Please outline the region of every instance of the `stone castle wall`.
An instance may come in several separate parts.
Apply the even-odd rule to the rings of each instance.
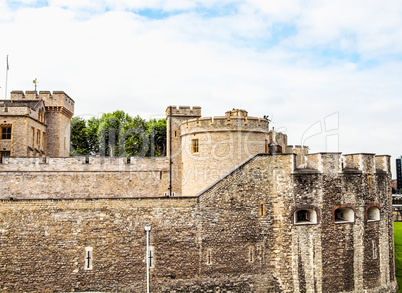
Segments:
[[[87,162],[86,157],[64,158],[39,158],[5,158],[0,166],[1,198],[5,199],[50,198],[75,198],[136,197],[162,197],[168,190],[169,181],[168,164],[166,158],[132,158],[128,164],[126,158],[103,158],[89,157]]]
[[[341,155],[324,153],[308,160],[316,162],[318,169],[297,169],[295,154],[257,155],[195,197],[106,199],[0,200],[0,225],[1,251],[0,258],[2,265],[0,270],[2,291],[71,291],[145,292],[145,225],[152,226],[150,242],[152,247],[154,265],[151,269],[151,292],[190,292],[215,290],[238,292],[305,292],[313,289],[317,292],[396,292],[396,284],[394,272],[391,206],[388,183],[390,175],[386,168],[369,165],[375,161],[390,162],[386,156],[359,155],[364,163],[358,170],[332,168],[330,162],[337,166],[341,165]],[[307,207],[316,210],[318,217],[317,224],[296,225],[294,221],[294,211]],[[356,214],[355,221],[347,223],[335,223],[333,213],[335,208],[342,205],[352,207]],[[374,204],[380,206],[381,216],[379,221],[367,222],[367,208]],[[85,270],[85,247],[93,247],[93,270]],[[56,168],[58,162],[51,164]]]
[[[245,110],[229,110],[224,117],[202,118],[200,107],[168,107],[167,112],[167,158],[60,157],[4,158],[0,166],[0,292],[55,292],[78,291],[146,292],[145,226],[151,226],[150,241],[152,255],[151,292],[395,292],[397,285],[395,281],[390,181],[390,157],[371,154],[309,153],[305,146],[287,146],[287,135],[269,130],[268,120],[248,117]],[[51,148],[63,155],[65,131],[74,102],[63,93],[41,92],[42,99],[55,99],[55,105],[46,103],[50,127],[47,131],[60,137]],[[267,143],[282,147],[271,152]],[[29,98],[38,98],[35,92],[26,92]],[[192,143],[198,140],[196,153]],[[174,192],[176,197],[166,197]]]

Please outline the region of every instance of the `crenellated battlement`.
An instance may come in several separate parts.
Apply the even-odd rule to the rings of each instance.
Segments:
[[[51,171],[62,172],[88,172],[103,171],[107,172],[116,171],[164,171],[168,170],[168,160],[164,157],[130,157],[129,159],[125,157],[93,157],[78,156],[74,157],[9,157],[3,158],[2,163],[0,163],[0,172],[19,172],[23,171],[28,172],[38,172],[43,171],[47,172]]]
[[[298,169],[307,169],[316,170],[322,173],[334,174],[342,172],[359,171],[363,173],[372,174],[376,172],[383,172],[390,173],[390,156],[386,155],[377,156],[374,154],[359,153],[361,154],[347,154],[343,155],[340,153],[337,152],[333,153],[321,153],[307,154],[305,157],[305,163],[302,165],[298,165]]]
[[[364,173],[369,173],[371,174],[375,172],[375,154],[359,153],[355,154],[345,154],[343,157],[343,168],[346,169],[353,169],[361,171]]]
[[[375,157],[375,168],[376,172],[381,171],[389,173],[391,173],[391,166],[390,162],[391,156],[387,155],[378,155],[376,156]]]
[[[269,127],[269,123],[267,119],[262,118],[252,117],[232,116],[229,118],[226,116],[216,116],[214,117],[206,117],[194,119],[190,119],[186,121],[181,124],[181,133],[182,135],[195,132],[218,131],[251,131],[264,132],[268,133]]]
[[[287,145],[286,150],[282,150],[286,153],[292,153],[296,154],[296,166],[298,167],[306,164],[306,155],[308,154],[309,150],[310,149],[306,146],[294,145]]]
[[[289,153],[303,153],[307,155],[309,150],[309,148],[308,146],[294,145],[288,145],[286,149],[286,152]]]
[[[67,117],[72,118],[74,111],[74,104],[75,104],[74,100],[67,95],[64,91],[53,91],[52,95],[50,91],[39,91],[39,95],[37,91],[26,91],[25,93],[22,91],[11,91],[11,100],[19,101],[23,101],[44,100],[45,104],[48,111],[56,111],[64,113]]]
[[[48,111],[60,111],[68,117],[71,118],[74,112],[74,101],[63,91],[53,91],[53,95],[52,93],[51,95],[49,91],[41,91],[39,94],[40,99],[42,99],[45,101],[46,107]]]
[[[333,175],[338,173],[341,172],[342,168],[342,157],[341,153],[336,152],[334,153],[318,153],[310,154],[306,155],[306,160],[305,167],[309,169],[313,169],[317,170],[322,173],[333,174]]]
[[[184,116],[201,117],[201,107],[197,106],[189,107],[191,106],[179,106],[178,108],[175,106],[168,106],[166,110],[166,115],[169,116]]]

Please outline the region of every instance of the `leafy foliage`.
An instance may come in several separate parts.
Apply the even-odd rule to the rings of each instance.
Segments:
[[[139,116],[133,117],[123,111],[119,110],[112,113],[103,114],[100,118],[91,117],[88,121],[80,117],[73,117],[71,124],[71,155],[92,155],[99,154],[102,156],[166,156],[166,120],[162,119],[158,120],[154,119],[147,121]]]
[[[88,155],[89,146],[88,141],[88,134],[86,126],[86,122],[83,118],[79,117],[73,117],[71,121],[71,155]]]

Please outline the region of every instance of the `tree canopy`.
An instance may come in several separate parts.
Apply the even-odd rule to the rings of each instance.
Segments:
[[[93,117],[87,120],[81,117],[73,117],[71,123],[71,148],[70,155],[94,155],[98,154],[102,156],[166,156],[166,119],[152,119],[147,121],[139,116],[133,117],[123,111],[119,110],[112,113],[103,114],[100,118]]]

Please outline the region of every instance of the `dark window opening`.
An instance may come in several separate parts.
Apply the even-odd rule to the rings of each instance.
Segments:
[[[154,258],[153,255],[153,251],[151,248],[149,251],[149,257],[148,255],[149,261],[149,267],[152,268],[154,267],[153,258]]]
[[[305,209],[300,209],[295,211],[293,214],[293,220],[295,225],[302,225],[307,224],[305,225],[313,224],[317,224],[318,222],[318,218],[317,211],[313,208],[303,208]]]
[[[335,212],[335,220],[344,220],[344,213],[339,209],[338,208]]]
[[[310,215],[309,211],[305,210],[301,210],[297,211],[297,222],[309,222],[310,220]]]
[[[265,203],[263,202],[261,202],[259,206],[259,216],[261,217],[265,217],[266,213]]]
[[[208,249],[207,252],[207,265],[211,265],[212,264],[211,259],[212,258],[211,255],[211,249]]]
[[[199,141],[198,139],[194,139],[192,140],[191,151],[193,153],[198,153],[199,151]]]
[[[91,260],[90,251],[87,251],[87,258],[86,256],[87,264],[87,269],[91,269],[90,268],[91,261],[90,263]]]
[[[2,129],[2,139],[11,139],[11,130],[12,130],[11,126],[3,126]]]
[[[8,157],[10,157],[10,151],[1,151],[0,154],[0,163],[3,163],[3,158]]]
[[[335,223],[354,223],[355,219],[355,212],[353,208],[349,207],[338,207],[334,212],[334,219]]]

